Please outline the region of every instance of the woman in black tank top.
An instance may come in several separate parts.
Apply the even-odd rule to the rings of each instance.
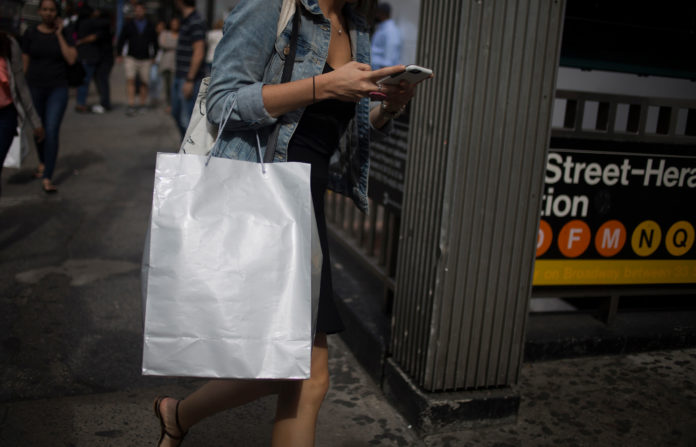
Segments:
[[[342,331],[344,327],[339,316],[334,302],[326,224],[324,212],[324,197],[327,187],[328,180],[329,160],[338,147],[340,140],[354,116],[356,106],[354,102],[342,101],[338,99],[327,99],[308,106],[303,113],[288,147],[288,161],[303,162],[311,165],[311,173],[310,184],[323,258],[319,305],[317,317],[317,332],[330,334]],[[323,72],[328,73],[334,69],[326,62]]]

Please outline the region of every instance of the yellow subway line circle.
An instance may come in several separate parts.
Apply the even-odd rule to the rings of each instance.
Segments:
[[[634,230],[632,234],[631,243],[632,248],[635,254],[642,257],[647,257],[654,253],[660,245],[662,236],[662,230],[657,222],[651,220],[647,220],[640,223]]]
[[[692,247],[694,243],[695,235],[694,227],[687,221],[678,221],[670,227],[665,238],[665,245],[668,251],[672,256],[679,257],[687,253]]]

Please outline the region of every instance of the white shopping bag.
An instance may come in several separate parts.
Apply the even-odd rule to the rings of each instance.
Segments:
[[[309,377],[321,268],[321,253],[313,212],[309,182],[311,166],[300,163],[261,164],[199,155],[160,153],[157,158],[151,222],[143,261],[145,308],[143,375],[154,375],[229,378],[305,379]]]
[[[18,126],[17,131],[18,135],[15,136],[8,151],[7,155],[3,164],[3,167],[12,168],[20,168],[23,160],[29,152],[29,147],[27,135]]]

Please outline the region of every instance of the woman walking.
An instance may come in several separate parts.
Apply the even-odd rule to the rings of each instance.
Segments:
[[[315,339],[312,352],[310,379],[301,381],[239,380],[212,380],[181,401],[166,397],[155,400],[155,413],[160,418],[162,429],[159,446],[178,446],[190,427],[209,415],[272,394],[278,395],[272,445],[276,447],[313,447],[318,413],[329,386],[327,335],[342,331],[343,327],[333,299],[323,197],[327,188],[350,195],[361,209],[367,209],[367,179],[370,134],[377,135],[388,129],[390,120],[402,110],[413,95],[414,85],[384,86],[376,84],[380,78],[405,70],[402,65],[371,72],[368,24],[357,12],[361,2],[354,0],[301,0],[296,3],[296,13],[301,17],[296,59],[292,72],[292,82],[278,84],[281,77],[292,20],[278,38],[276,32],[283,0],[264,1],[242,0],[226,20],[224,35],[218,46],[212,68],[212,78],[208,94],[208,118],[216,123],[223,122],[225,105],[236,101],[219,145],[223,157],[255,161],[257,131],[263,146],[267,142],[281,115],[283,124],[279,130],[274,162],[297,161],[311,164],[311,190],[323,254],[322,277]],[[382,103],[371,108],[368,95],[379,90],[387,96]],[[338,149],[341,153],[341,164],[329,167],[331,158]]]
[[[59,7],[55,0],[40,0],[39,12],[42,22],[35,27],[28,30],[23,37],[23,59],[24,69],[35,107],[45,127],[46,138],[37,144],[40,163],[36,173],[37,178],[42,178],[42,189],[47,193],[53,193],[57,191],[51,180],[54,172],[58,151],[60,127],[68,101],[68,66],[77,62],[77,52],[71,38],[63,30],[63,23],[59,15]]]
[[[18,127],[22,130],[24,121],[28,119],[28,123],[33,129],[33,133],[37,142],[43,141],[44,135],[44,130],[40,119],[34,108],[24,75],[20,48],[18,43],[9,35],[0,30],[0,171],[1,169]]]

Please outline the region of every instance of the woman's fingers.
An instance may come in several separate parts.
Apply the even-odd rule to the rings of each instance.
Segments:
[[[416,84],[410,84],[406,81],[402,81],[399,85],[383,85],[381,91],[386,94],[388,99],[392,102],[402,104],[406,103],[414,96],[415,92]]]
[[[398,65],[384,68],[372,71],[369,65],[352,61],[339,68],[334,72],[330,74],[332,81],[332,88],[334,95],[344,100],[357,101],[365,97],[374,92],[380,92],[390,96],[394,96],[403,97],[405,103],[412,95],[413,87],[406,83],[402,83],[399,85],[380,85],[378,81],[386,77],[403,72],[405,69],[405,65]]]
[[[361,63],[354,61],[352,61],[348,64],[354,64],[355,67],[362,71],[371,71],[371,66],[367,64]]]
[[[401,73],[405,71],[405,65],[397,65],[395,66],[386,67],[376,70],[372,71],[370,75],[370,79],[375,83],[380,80],[391,75]]]

